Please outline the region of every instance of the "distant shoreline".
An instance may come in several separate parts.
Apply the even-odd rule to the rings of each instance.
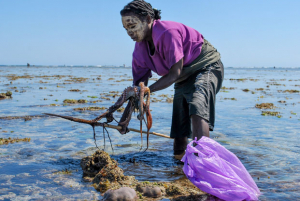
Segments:
[[[31,66],[23,65],[0,65],[0,67],[26,67],[30,68],[35,67],[78,67],[95,68],[131,68],[131,66],[123,66],[105,65],[29,65]],[[274,68],[274,66],[272,67],[232,67],[228,66],[228,67],[225,66],[226,69],[294,69],[300,69],[300,67],[276,67]]]
[[[122,66],[106,65],[29,65],[31,66],[23,65],[0,65],[0,67],[29,67],[27,68],[34,67],[88,67],[105,68],[131,68],[131,66]]]

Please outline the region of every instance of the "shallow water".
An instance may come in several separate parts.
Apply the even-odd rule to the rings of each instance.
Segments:
[[[64,67],[17,67],[1,66],[0,71],[0,93],[4,93],[8,90],[13,92],[12,99],[0,100],[0,117],[11,116],[26,116],[39,115],[26,122],[23,118],[10,120],[0,119],[0,138],[20,138],[31,137],[31,142],[22,142],[0,146],[0,200],[70,200],[79,199],[96,200],[101,199],[101,195],[90,184],[83,181],[80,163],[81,158],[91,154],[97,149],[94,142],[92,128],[88,125],[80,124],[61,119],[43,115],[43,113],[52,113],[88,119],[92,119],[105,111],[75,111],[74,108],[94,106],[109,107],[118,97],[109,100],[101,99],[101,93],[108,93],[112,91],[121,91],[131,84],[131,68]],[[300,197],[300,163],[298,159],[299,155],[300,106],[300,93],[283,92],[290,89],[300,90],[300,69],[287,68],[263,69],[226,68],[223,85],[227,88],[220,91],[217,96],[215,129],[210,136],[223,145],[238,156],[256,182],[262,193],[260,200],[294,200]],[[123,135],[112,129],[108,129],[114,151],[112,151],[107,133],[105,139],[105,150],[114,158],[118,160],[126,175],[134,175],[138,180],[159,181],[170,181],[184,177],[181,170],[182,166],[172,158],[172,140],[151,135],[150,140],[149,150],[143,154],[139,152],[141,143],[140,134],[131,132]],[[173,93],[173,87],[169,88],[156,93],[152,96],[163,101],[151,103],[153,122],[152,131],[169,135],[172,110],[172,105],[159,95],[166,94],[171,97]],[[274,116],[261,116],[261,109],[255,108],[255,103],[274,103],[277,108],[266,110],[280,112],[281,118]],[[103,102],[70,105],[62,103],[64,99],[85,99],[89,101],[101,100]],[[104,148],[104,140],[101,128],[97,128],[97,144],[100,149]],[[134,128],[139,128],[139,122],[134,114],[129,127]],[[27,77],[14,80],[10,79],[12,74]],[[74,82],[77,77],[88,78],[82,82]],[[121,113],[115,112],[114,116],[119,120]],[[61,174],[67,168],[72,174]],[[70,92],[69,89],[80,89],[80,92]],[[129,162],[134,156],[136,163]],[[144,147],[146,147],[146,139],[144,134]],[[248,88],[249,92],[241,91]],[[59,106],[50,106],[52,103]]]

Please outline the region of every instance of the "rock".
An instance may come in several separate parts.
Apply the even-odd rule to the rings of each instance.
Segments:
[[[83,176],[95,177],[100,171],[101,169],[107,165],[112,163],[112,159],[110,158],[109,154],[103,151],[98,150],[91,156],[86,157],[82,159],[80,165],[82,168],[83,172]]]
[[[95,189],[101,192],[101,193],[105,193],[105,192],[113,187],[114,187],[109,180],[102,178],[101,179],[98,183],[95,183],[93,184]],[[120,188],[119,186],[118,188]]]
[[[147,187],[142,187],[141,185],[137,185],[136,188],[136,190],[142,193],[143,195],[144,196],[153,198],[157,198],[162,196],[162,193],[160,188],[158,187],[151,187],[145,186]]]
[[[184,190],[183,187],[175,185],[171,185],[167,187],[166,190],[166,194],[170,196],[178,195],[182,195],[184,194]]]
[[[116,160],[110,158],[109,154],[104,151],[97,150],[92,156],[89,156],[82,159],[80,164],[83,170],[83,175],[84,181],[92,181],[94,188],[104,194],[108,189],[114,190],[124,186],[128,186],[135,185],[137,182],[133,176],[132,177],[128,176],[124,176],[123,170],[119,167]]]
[[[187,179],[183,180],[182,179],[175,181],[171,182],[152,182],[146,181],[140,182],[136,180],[134,176],[125,176],[123,171],[118,165],[117,161],[110,158],[109,154],[104,151],[97,150],[93,155],[86,157],[82,159],[80,164],[83,170],[83,181],[92,182],[92,186],[101,193],[104,193],[103,201],[115,201],[148,200],[155,200],[159,199],[163,196],[172,200],[174,198],[181,196],[180,201],[187,199],[187,201],[198,200],[198,195],[202,195],[205,194],[196,187]],[[196,195],[191,197],[187,197],[190,195]]]
[[[127,187],[123,187],[116,190],[109,190],[105,193],[103,197],[103,201],[136,201],[138,199],[136,193],[134,189]]]
[[[120,167],[117,166],[117,162],[116,161],[112,161],[112,163],[110,164],[105,165],[99,172],[95,177],[93,180],[93,183],[97,183],[97,184],[106,180],[113,181],[118,181],[123,180],[124,176],[123,171]]]

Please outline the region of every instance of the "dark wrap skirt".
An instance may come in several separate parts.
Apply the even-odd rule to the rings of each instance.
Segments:
[[[191,137],[191,121],[190,119],[191,115],[197,115],[207,121],[211,132],[214,128],[215,116],[215,109],[216,95],[220,90],[224,76],[224,68],[220,59],[220,55],[214,47],[209,42],[205,40],[200,55],[189,66],[183,67],[183,71],[181,75],[174,85],[175,92],[174,93],[172,123],[170,137],[173,138]]]

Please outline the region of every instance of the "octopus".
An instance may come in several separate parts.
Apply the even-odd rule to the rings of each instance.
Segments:
[[[95,126],[103,126],[103,127],[114,120],[113,113],[119,109],[126,101],[129,101],[127,105],[118,124],[119,128],[118,130],[121,134],[125,134],[129,131],[128,127],[133,111],[137,110],[139,111],[138,118],[140,122],[141,146],[142,150],[143,143],[142,132],[143,134],[142,127],[143,121],[145,122],[147,129],[147,147],[145,151],[149,148],[149,132],[152,126],[152,116],[150,112],[150,89],[145,86],[143,82],[140,82],[139,86],[132,86],[126,88],[116,102],[105,111],[105,112],[94,119],[90,120],[82,119],[69,116],[65,116],[54,114],[48,113],[44,113],[47,115],[59,117],[72,121],[91,125],[93,128],[94,136],[94,140],[96,140]],[[106,121],[104,123],[98,122],[104,118],[106,118]],[[146,102],[143,100],[146,99]],[[143,117],[146,115],[146,118]]]

